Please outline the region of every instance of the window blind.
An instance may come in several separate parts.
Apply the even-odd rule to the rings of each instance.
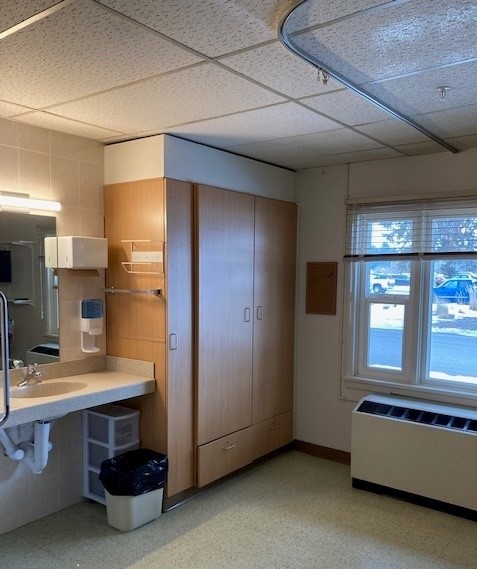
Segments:
[[[469,257],[477,257],[477,199],[463,200],[459,200],[407,202],[351,204],[347,206],[345,260],[352,261],[371,259],[392,259],[398,257],[403,260],[416,258]]]

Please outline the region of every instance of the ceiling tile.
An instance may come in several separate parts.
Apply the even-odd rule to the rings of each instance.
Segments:
[[[61,0],[23,0],[20,2],[5,1],[0,4],[0,33],[47,9],[59,3]]]
[[[214,146],[226,145],[227,146],[280,138],[285,131],[289,137],[340,128],[338,124],[323,117],[294,103],[285,103],[266,108],[248,111],[232,115],[169,129],[166,131],[183,136],[188,139],[197,141]]]
[[[277,42],[221,59],[221,63],[249,77],[290,97],[298,98],[330,91],[342,88],[342,84],[332,79],[325,85],[317,79],[317,71],[315,67],[293,54],[279,42]]]
[[[0,71],[2,78],[0,85],[0,98],[37,108],[73,99],[116,86],[176,69],[201,60],[197,57],[150,32],[136,26],[86,0],[80,0],[0,41]]]
[[[296,160],[296,169],[308,168],[331,165],[369,161],[399,157],[403,155],[399,152],[389,148],[379,148],[353,152],[349,152],[316,157],[304,159],[304,161]]]
[[[413,156],[414,155],[418,155],[443,152],[444,150],[442,146],[436,142],[429,140],[423,142],[401,145],[396,145],[394,148],[402,152],[407,155]]]
[[[477,53],[475,38],[475,22],[477,18],[477,6],[474,0],[431,0],[414,0],[406,3],[390,2],[388,8],[341,21],[295,38],[296,43],[314,55],[326,65],[339,72],[352,81],[359,84],[382,78],[418,71],[475,57]]]
[[[458,137],[477,134],[477,104],[467,106],[444,110],[440,112],[429,113],[413,117],[416,121],[442,138]]]
[[[276,38],[278,22],[284,10],[276,0],[239,0],[191,0],[179,2],[175,0],[161,0],[159,10],[157,0],[143,0],[139,3],[128,0],[101,0],[102,3],[198,51],[211,57],[215,57]]]
[[[98,125],[100,127],[132,134],[140,132],[155,131],[190,122],[205,119],[284,102],[283,98],[272,93],[213,64],[203,65],[183,70],[112,91],[92,96],[79,101],[53,107],[51,111],[62,116]]]
[[[50,130],[54,130],[94,140],[101,140],[122,134],[121,133],[97,127],[93,125],[78,122],[63,118],[47,112],[36,111],[22,116],[18,119],[22,122],[45,128]]]
[[[410,144],[429,140],[426,136],[414,128],[396,119],[391,119],[385,121],[354,127],[359,131],[387,144],[392,146],[402,144]]]
[[[32,110],[30,108],[21,106],[16,104],[5,101],[0,101],[0,116],[5,117],[12,117]]]
[[[459,150],[463,151],[472,148],[477,147],[477,134],[472,135],[454,138],[450,138],[445,141],[449,143]]]
[[[248,144],[232,146],[227,148],[235,152],[270,162],[294,168],[299,161],[310,160],[317,160],[322,156],[344,152],[370,149],[379,147],[379,144],[348,129],[341,129],[326,132]]]
[[[314,25],[332,21],[381,4],[386,4],[391,0],[348,0],[344,3],[343,0],[317,0],[309,2],[305,2],[295,10],[287,23],[286,31],[289,33],[299,30],[305,29]]]
[[[301,102],[315,109],[348,125],[355,125],[381,121],[386,120],[390,115],[349,89],[345,89],[331,93],[304,99]]]
[[[475,104],[477,89],[477,61],[431,70],[400,78],[388,80],[374,84],[364,86],[372,95],[386,102],[391,106],[409,116],[417,114],[443,110],[454,107]],[[447,92],[443,100],[436,88],[441,86],[450,86],[451,90]]]

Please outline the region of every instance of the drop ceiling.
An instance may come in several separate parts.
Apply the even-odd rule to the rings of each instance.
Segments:
[[[303,3],[272,0],[27,0],[0,3],[0,116],[96,140],[108,144],[164,132],[292,169],[437,152],[449,152],[432,139],[369,102],[332,77],[325,84],[315,67],[286,48],[278,38],[279,23],[289,8],[299,4],[286,23],[286,32],[304,52],[313,54],[329,67],[416,122],[459,151],[477,146],[477,5],[474,0],[309,0]],[[450,86],[443,99],[437,88]]]

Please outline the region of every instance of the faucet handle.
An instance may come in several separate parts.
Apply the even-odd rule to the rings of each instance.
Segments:
[[[37,363],[32,364],[32,368],[31,373],[34,377],[39,378],[42,376],[42,370],[39,368]]]
[[[42,371],[39,368],[37,363],[33,363],[35,364],[28,364],[25,374],[25,379],[28,383],[29,378],[35,378],[39,383],[39,379],[42,375]]]

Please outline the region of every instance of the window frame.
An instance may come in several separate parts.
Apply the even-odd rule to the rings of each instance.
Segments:
[[[356,392],[368,393],[371,387],[373,391],[415,396],[430,396],[441,401],[468,404],[471,399],[477,407],[477,384],[429,378],[430,370],[433,296],[432,291],[433,261],[449,259],[447,250],[443,254],[433,250],[431,255],[416,254],[392,255],[386,258],[410,260],[410,284],[407,298],[389,291],[379,294],[370,294],[368,285],[370,270],[366,269],[366,263],[385,258],[385,255],[347,255],[354,258],[349,262],[345,262],[345,282],[343,298],[342,354],[341,395],[346,397],[352,394],[356,400]],[[370,307],[374,304],[396,304],[404,306],[402,361],[402,373],[366,366],[366,356],[370,327]],[[423,208],[421,212],[422,225],[413,225],[411,237],[429,241],[429,229],[433,237],[435,220],[444,215],[463,217],[470,211],[476,217],[477,203],[473,200],[472,208],[466,208],[457,202],[453,208],[447,200],[444,207],[437,207],[438,215],[434,216]],[[389,219],[406,219],[399,204],[395,204],[395,210],[389,209]],[[456,253],[460,261],[469,258],[475,259],[476,255],[468,251]],[[370,228],[373,218],[371,205],[365,215],[366,222]],[[356,238],[348,222],[347,245],[349,254],[349,241]],[[383,219],[383,208],[376,215],[376,220]],[[369,229],[361,230],[363,235],[369,234]],[[422,231],[427,232],[425,237],[418,235]],[[421,209],[412,204],[417,212]]]

